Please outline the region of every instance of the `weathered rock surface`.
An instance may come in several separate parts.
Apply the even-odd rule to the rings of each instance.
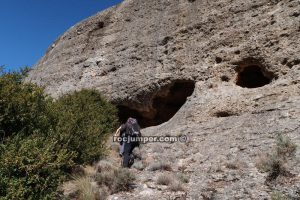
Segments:
[[[135,115],[143,121],[145,127],[152,125],[159,125],[144,129],[144,135],[186,135],[190,138],[188,143],[157,144],[150,143],[143,146],[144,156],[156,160],[162,158],[171,162],[174,171],[183,171],[190,175],[190,181],[185,185],[186,193],[172,194],[144,185],[147,180],[156,176],[155,172],[145,169],[139,173],[140,183],[131,193],[117,194],[111,199],[166,199],[170,196],[174,199],[270,199],[271,192],[278,191],[299,199],[300,185],[299,149],[294,158],[289,161],[289,170],[294,176],[278,183],[266,184],[266,174],[259,171],[255,164],[261,152],[272,151],[277,132],[289,136],[296,144],[300,145],[299,129],[300,125],[300,0],[220,0],[216,1],[202,0],[125,0],[123,3],[89,18],[73,27],[60,37],[49,49],[46,54],[36,65],[27,80],[45,86],[48,93],[55,97],[81,88],[95,88],[100,91],[111,101],[119,106],[122,116]]]

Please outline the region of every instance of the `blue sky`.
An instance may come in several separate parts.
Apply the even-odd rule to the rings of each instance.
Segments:
[[[6,70],[15,70],[23,66],[33,66],[43,55],[48,47],[62,34],[69,28],[78,22],[98,12],[121,2],[123,0],[0,0],[0,66],[5,65]]]

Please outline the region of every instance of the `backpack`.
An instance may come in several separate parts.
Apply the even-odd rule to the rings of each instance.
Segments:
[[[141,136],[140,129],[140,127],[136,119],[132,118],[129,118],[126,123],[126,135],[134,137]]]

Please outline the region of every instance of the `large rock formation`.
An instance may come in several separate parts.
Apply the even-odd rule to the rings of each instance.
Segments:
[[[122,120],[130,115],[137,116],[144,127],[152,126],[143,130],[148,135],[183,134],[189,135],[189,142],[184,144],[148,144],[143,146],[154,159],[164,159],[174,163],[174,170],[186,163],[183,171],[191,175],[185,196],[190,199],[269,199],[271,193],[277,190],[295,197],[300,190],[299,174],[300,170],[299,164],[300,152],[296,153],[296,158],[290,160],[289,169],[292,176],[279,183],[265,184],[267,174],[259,171],[255,164],[261,152],[270,151],[278,133],[286,134],[296,143],[300,144],[299,132],[300,122],[300,5],[300,0],[220,0],[216,1],[204,0],[126,0],[119,5],[97,14],[72,27],[55,42],[31,72],[27,80],[45,86],[48,93],[55,97],[81,88],[95,88],[100,91],[111,101],[119,107]],[[167,197],[162,190],[140,186],[129,194],[122,194],[124,199],[149,199],[147,195],[159,198]],[[156,174],[145,170],[141,179],[141,184],[151,180]],[[164,148],[164,152],[158,153],[153,150],[157,146]],[[231,162],[238,163],[238,167],[226,167]]]

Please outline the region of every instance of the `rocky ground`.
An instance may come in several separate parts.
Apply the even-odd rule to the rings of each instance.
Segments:
[[[294,199],[299,199],[300,182],[299,167],[300,150],[296,151],[296,156],[288,160],[286,164],[292,176],[280,176],[272,182],[267,181],[268,173],[261,172],[257,167],[257,163],[265,153],[272,153],[276,144],[276,138],[279,133],[290,137],[294,143],[300,144],[299,137],[299,98],[295,94],[300,92],[295,85],[292,91],[289,83],[287,88],[265,94],[257,95],[249,94],[250,90],[244,90],[240,96],[239,101],[246,101],[254,106],[243,112],[231,110],[229,106],[224,108],[227,112],[235,114],[224,117],[214,117],[214,111],[211,118],[204,115],[198,115],[198,119],[185,123],[181,123],[180,116],[188,116],[196,112],[183,109],[170,121],[157,127],[148,128],[143,130],[144,135],[188,135],[188,143],[174,143],[170,144],[152,143],[141,145],[142,156],[151,167],[151,163],[161,161],[170,163],[173,174],[183,173],[189,177],[189,182],[184,184],[185,192],[171,193],[168,190],[154,184],[161,171],[152,171],[146,167],[143,171],[139,171],[137,176],[139,180],[138,186],[131,193],[113,195],[122,199],[147,199],[151,198],[164,199],[259,199],[270,199],[270,195],[278,190]],[[192,96],[186,105],[199,111],[204,110],[216,97],[212,97],[207,105],[189,105],[196,96]],[[223,94],[222,100],[227,96]],[[207,93],[206,98],[210,98]]]
[[[276,192],[292,199],[299,199],[300,187],[299,148],[294,156],[284,159],[284,167],[287,172],[282,173],[273,180],[269,180],[269,173],[260,170],[258,164],[265,155],[274,153],[278,134],[291,138],[293,143],[300,145],[299,129],[300,123],[300,38],[300,0],[220,0],[216,1],[202,0],[138,0],[126,0],[119,5],[93,16],[74,26],[53,43],[45,55],[37,64],[26,81],[30,81],[46,87],[46,91],[53,97],[84,88],[96,88],[110,101],[117,105],[123,118],[134,115],[144,122],[143,135],[187,135],[189,140],[185,143],[149,143],[141,146],[142,161],[145,165],[143,170],[131,169],[138,175],[133,191],[111,195],[111,199],[268,199]],[[169,187],[156,184],[156,180],[161,173],[168,173],[175,177],[181,173],[189,177],[188,183],[182,183],[184,191],[171,192]],[[171,171],[150,171],[151,164],[162,160],[171,164]],[[191,90],[191,96],[187,95]]]

